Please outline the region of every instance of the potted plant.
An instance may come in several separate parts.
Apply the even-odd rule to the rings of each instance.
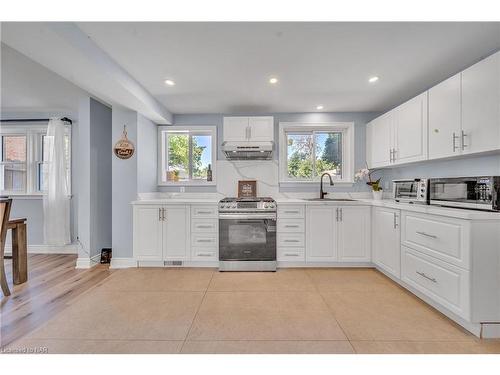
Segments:
[[[381,177],[376,180],[372,180],[372,175],[375,171],[371,171],[367,168],[365,168],[357,171],[355,175],[355,181],[359,181],[365,179],[367,180],[366,184],[370,186],[372,189],[373,198],[376,200],[381,200],[383,196],[383,191],[381,185]]]

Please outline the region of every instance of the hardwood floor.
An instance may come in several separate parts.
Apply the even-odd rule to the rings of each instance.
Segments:
[[[87,270],[75,270],[76,255],[32,254],[28,256],[28,282],[21,285],[12,286],[12,260],[6,260],[6,268],[7,276],[11,290],[11,296],[7,297],[2,296],[0,311],[0,322],[1,326],[0,341],[0,347],[4,347],[15,340],[31,332],[59,312],[68,307],[75,298],[89,290],[103,281],[112,273],[107,265],[99,265]]]

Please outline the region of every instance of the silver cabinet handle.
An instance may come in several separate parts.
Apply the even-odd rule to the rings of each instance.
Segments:
[[[212,228],[214,226],[208,225],[197,225],[197,228],[201,228],[206,229]]]
[[[417,234],[428,237],[436,239],[438,237],[435,235],[429,234],[424,232],[418,231],[416,231]]]
[[[297,214],[300,212],[298,211],[291,211],[287,210],[289,211],[283,211],[284,213],[291,214]]]
[[[285,253],[284,256],[289,256],[298,257],[299,255],[300,254],[292,253]]]
[[[417,274],[435,283],[437,283],[437,280],[434,278],[430,277],[423,272],[416,271]]]
[[[390,150],[390,163],[392,163],[392,148],[390,148],[389,152]]]
[[[195,213],[200,214],[210,214],[213,212],[211,211],[198,211]]]
[[[197,256],[204,257],[210,257],[214,255],[211,253],[198,253]]]
[[[343,219],[343,208],[340,208],[340,220],[342,223]]]
[[[162,221],[162,208],[159,208],[158,211],[158,220],[161,221]]]
[[[166,209],[164,208],[162,208],[162,220],[165,221],[166,221]]]
[[[393,216],[393,227],[395,230],[397,226],[396,219],[396,214],[394,211]]]
[[[198,239],[197,242],[205,243],[209,243],[214,242],[213,240],[209,239]]]
[[[392,154],[392,161],[393,163],[396,162],[396,155],[397,151],[394,147],[393,149]]]
[[[288,228],[297,228],[300,226],[296,225],[286,225],[283,227]]]
[[[455,152],[457,148],[456,144],[456,140],[458,137],[454,131],[452,134],[453,148],[453,152]]]
[[[462,147],[461,147],[463,151],[466,147],[467,147],[469,146],[465,144],[465,137],[467,136],[463,130],[461,130],[461,143]]]
[[[339,210],[340,209],[336,208],[336,220],[338,223],[339,219]]]
[[[292,240],[287,239],[283,240],[284,242],[291,243],[296,243],[301,241],[297,240]]]

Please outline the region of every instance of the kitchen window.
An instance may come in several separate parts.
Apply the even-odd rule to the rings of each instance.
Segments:
[[[158,184],[167,186],[174,185],[211,185],[215,184],[216,138],[216,126],[163,126],[159,128],[159,159]]]
[[[47,171],[47,150],[46,127],[38,124],[28,125],[2,126],[0,132],[1,141],[0,142],[1,151],[0,168],[0,189],[2,195],[42,195],[46,191]],[[68,166],[67,175],[69,185],[71,181],[71,134],[70,127],[66,126],[67,133],[65,138],[67,164]]]
[[[324,172],[329,173],[337,183],[353,183],[354,139],[354,123],[309,124],[289,123],[280,123],[280,184],[309,183],[317,183]]]

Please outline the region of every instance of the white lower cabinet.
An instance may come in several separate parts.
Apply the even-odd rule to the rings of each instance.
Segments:
[[[189,247],[188,243],[189,233],[189,210],[187,206],[181,205],[170,206],[166,205],[134,205],[133,246],[134,258],[138,261],[160,262],[163,261],[185,261],[189,255]]]
[[[399,279],[401,275],[401,269],[400,265],[401,259],[400,228],[400,211],[393,209],[381,207],[374,207],[372,215],[373,231],[372,241],[373,263],[386,272]]]
[[[278,205],[277,216],[277,260],[280,262],[304,262],[305,258],[305,212],[304,205],[293,205],[284,204]]]
[[[371,258],[370,249],[370,207],[358,206],[344,206],[340,207],[326,204],[327,205],[311,205],[306,207],[306,260],[312,262],[370,262]]]
[[[338,226],[337,234],[338,236],[338,261],[343,262],[371,262],[371,245],[370,240],[371,226],[370,207],[357,206],[351,207],[339,207]]]
[[[136,205],[133,209],[133,249],[135,261],[163,261],[163,229],[164,223],[162,220],[162,210],[164,206],[148,205]]]
[[[460,268],[404,246],[402,246],[402,264],[401,277],[402,281],[408,284],[454,313],[468,321],[470,318],[470,292],[469,281],[470,283],[469,271]]]

